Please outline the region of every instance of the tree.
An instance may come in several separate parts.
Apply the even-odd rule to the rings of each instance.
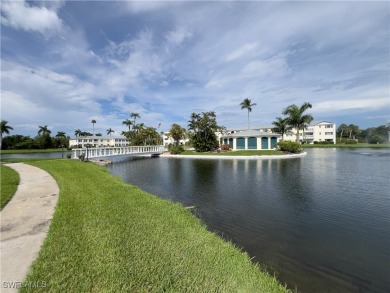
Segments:
[[[78,130],[75,130],[75,136],[78,137],[76,136],[81,136],[82,131],[80,129],[76,129]]]
[[[51,133],[51,131],[49,130],[47,125],[43,126],[39,126],[38,135],[47,135],[45,134],[50,135]]]
[[[346,124],[342,124],[338,127],[337,132],[338,133],[340,133],[340,139],[339,137],[340,143],[342,138],[342,137],[344,133],[344,132],[348,131],[348,126]]]
[[[94,124],[96,124],[96,120],[94,119],[92,119],[91,122],[93,125],[93,136],[94,134]]]
[[[312,108],[311,104],[307,102],[304,102],[301,107],[296,106],[298,105],[293,104],[289,106],[284,110],[282,114],[287,116],[287,124],[297,129],[296,137],[296,142],[299,143],[299,132],[307,127],[313,119],[313,117],[312,116],[308,114],[304,115],[304,113],[307,109]]]
[[[52,140],[50,136],[51,132],[48,128],[48,126],[46,125],[44,126],[39,126],[38,135],[36,138],[36,140],[38,144],[41,149],[45,149],[51,147],[52,145]]]
[[[192,113],[190,120],[188,122],[188,127],[190,131],[190,139],[193,146],[197,152],[204,152],[216,150],[218,147],[218,140],[215,133],[220,127],[217,125],[215,112],[203,112],[200,114]]]
[[[282,140],[284,140],[284,134],[286,134],[291,128],[288,124],[288,118],[276,117],[276,121],[275,121],[271,123],[275,126],[274,131],[281,134],[282,136]]]
[[[110,137],[112,132],[113,134],[114,130],[111,128],[110,128],[105,131],[107,131],[107,135],[110,135]]]
[[[130,116],[130,118],[133,118],[133,124],[135,127],[136,123],[136,118],[140,118],[140,115],[137,113],[131,113]]]
[[[130,132],[131,128],[130,128],[133,123],[131,120],[127,119],[123,121],[122,120],[122,124],[127,126],[129,129]]]
[[[349,139],[355,139],[355,135],[361,132],[360,131],[360,130],[358,126],[353,124],[349,124],[351,125],[348,125],[349,137]]]
[[[9,134],[9,131],[14,129],[10,126],[6,124],[8,124],[8,121],[4,120],[1,120],[1,126],[0,143],[0,149],[2,148],[2,144],[3,134]]]
[[[56,137],[61,138],[61,137],[66,138],[66,133],[61,131],[59,131],[58,133],[57,131]]]
[[[170,136],[174,139],[176,147],[178,144],[179,146],[179,141],[185,137],[185,129],[179,125],[175,123],[173,123],[170,130],[169,129]]]
[[[249,114],[252,110],[252,107],[258,104],[254,103],[252,103],[251,99],[247,98],[246,98],[241,102],[240,107],[241,105],[241,109],[247,109],[248,113],[248,131],[250,128]]]

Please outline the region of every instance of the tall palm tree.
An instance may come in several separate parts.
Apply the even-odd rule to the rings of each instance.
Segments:
[[[133,125],[137,124],[135,123],[136,119],[136,118],[140,118],[140,115],[137,113],[131,113],[130,116],[130,118],[133,118]]]
[[[9,134],[9,131],[14,129],[10,126],[6,124],[8,124],[8,121],[4,120],[1,120],[1,125],[0,142],[0,150],[2,146],[2,140],[4,132],[5,134]]]
[[[250,129],[249,114],[252,110],[252,107],[257,105],[256,103],[252,103],[251,99],[247,98],[246,98],[240,103],[241,109],[247,109],[248,111],[248,130]]]
[[[38,135],[46,135],[46,134],[50,135],[51,133],[51,131],[49,130],[47,125],[43,126],[39,126]]]
[[[75,130],[75,136],[78,137],[76,136],[81,136],[82,131],[80,129],[76,129],[78,130]]]
[[[61,131],[59,131],[58,133],[57,131],[56,137],[60,138],[61,137],[66,138],[66,133]]]
[[[132,124],[133,126],[133,122],[131,120],[127,119],[125,120],[121,123],[127,126],[128,126],[130,132],[130,128]]]
[[[94,125],[96,122],[96,120],[94,119],[92,119],[91,122],[93,125],[93,136],[94,134]]]
[[[291,128],[288,124],[287,118],[276,117],[276,121],[272,122],[272,123],[275,127],[275,132],[277,132],[281,134],[282,136],[282,140],[284,140],[284,134],[286,134]]]
[[[282,114],[288,116],[287,119],[287,123],[291,126],[297,129],[296,138],[296,142],[299,143],[299,132],[309,125],[313,118],[310,114],[305,114],[304,116],[304,112],[308,109],[313,107],[312,106],[309,102],[304,102],[301,107],[296,106],[298,105],[293,104],[289,106],[284,110]]]
[[[110,128],[105,131],[107,131],[107,135],[110,135],[110,137],[112,132],[113,134],[114,130],[111,128]]]

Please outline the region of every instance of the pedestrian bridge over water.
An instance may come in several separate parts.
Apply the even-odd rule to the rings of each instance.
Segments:
[[[77,148],[72,150],[73,154],[73,158],[78,159],[83,154],[85,159],[106,157],[113,156],[128,156],[133,155],[131,156],[142,155],[159,155],[164,152],[165,149],[164,146],[129,146],[125,147],[109,147]]]

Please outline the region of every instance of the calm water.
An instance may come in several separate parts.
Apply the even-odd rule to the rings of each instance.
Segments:
[[[307,157],[287,160],[213,160],[160,158],[152,159],[132,159],[115,163],[107,168],[114,174],[123,177],[125,181],[138,186],[144,190],[187,206],[196,205],[195,212],[210,229],[231,240],[246,251],[268,270],[276,273],[277,277],[291,288],[296,288],[301,292],[390,292],[390,151],[370,149],[309,149]]]

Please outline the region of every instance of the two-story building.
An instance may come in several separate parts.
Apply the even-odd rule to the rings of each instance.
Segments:
[[[306,128],[302,131],[300,129],[299,138],[299,142],[305,142],[309,144],[316,142],[331,142],[336,143],[336,125],[334,122],[324,121],[318,122],[313,122]],[[289,141],[296,141],[297,130],[294,128],[290,131],[284,135],[284,140]]]
[[[89,147],[124,147],[129,145],[129,142],[125,136],[82,136],[78,137],[72,138],[69,141],[69,147],[72,148],[84,148],[88,146]]]

